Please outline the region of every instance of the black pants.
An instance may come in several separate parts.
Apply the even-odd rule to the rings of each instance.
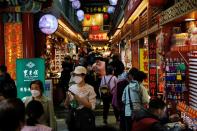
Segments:
[[[131,131],[132,127],[132,117],[130,116],[125,116],[125,131]]]
[[[103,119],[106,120],[107,120],[110,106],[111,100],[112,102],[112,97],[111,96],[109,97],[104,97],[102,98],[103,102]]]
[[[107,120],[109,112],[110,105],[112,101],[112,96],[108,97],[106,97],[102,98],[103,102],[103,119],[106,120]],[[119,122],[119,112],[114,106],[113,108],[114,114],[117,122],[118,120]]]

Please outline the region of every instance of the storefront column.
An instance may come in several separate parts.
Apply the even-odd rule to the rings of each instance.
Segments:
[[[33,29],[34,23],[33,14],[31,13],[25,13],[23,14],[22,14],[23,30],[23,57],[26,58],[33,58],[35,57],[34,50],[35,49],[34,46],[34,27]]]
[[[2,17],[0,14],[0,65],[3,64],[5,64],[5,52],[4,39],[4,27],[2,19]]]

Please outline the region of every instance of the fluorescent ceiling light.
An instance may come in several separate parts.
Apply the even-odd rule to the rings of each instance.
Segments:
[[[197,19],[191,18],[186,18],[185,21],[195,21]]]

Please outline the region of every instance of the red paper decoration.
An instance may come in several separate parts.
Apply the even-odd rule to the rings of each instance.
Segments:
[[[87,21],[88,20],[90,20],[90,15],[88,13],[86,16]]]
[[[152,6],[158,6],[156,7],[163,6],[165,5],[167,1],[165,0],[149,0],[149,4]]]
[[[108,14],[104,14],[103,17],[105,20],[109,18]]]

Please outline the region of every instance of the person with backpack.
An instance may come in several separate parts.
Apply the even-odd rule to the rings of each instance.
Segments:
[[[124,130],[127,131],[131,131],[131,125],[133,117],[136,111],[139,111],[144,106],[144,102],[141,101],[145,99],[144,91],[141,87],[137,79],[139,76],[139,70],[135,68],[133,68],[129,71],[128,76],[129,80],[129,84],[125,87],[122,96],[122,101],[124,105],[123,108]]]
[[[115,75],[114,77],[114,69],[112,65],[107,65],[106,70],[106,75],[102,77],[99,89],[100,91],[101,98],[103,102],[103,123],[107,124],[108,112],[109,112],[110,104],[112,101],[113,94],[115,93],[115,89],[117,85],[118,80],[117,79]],[[118,120],[118,114],[116,109],[114,107],[114,112],[117,122]]]

